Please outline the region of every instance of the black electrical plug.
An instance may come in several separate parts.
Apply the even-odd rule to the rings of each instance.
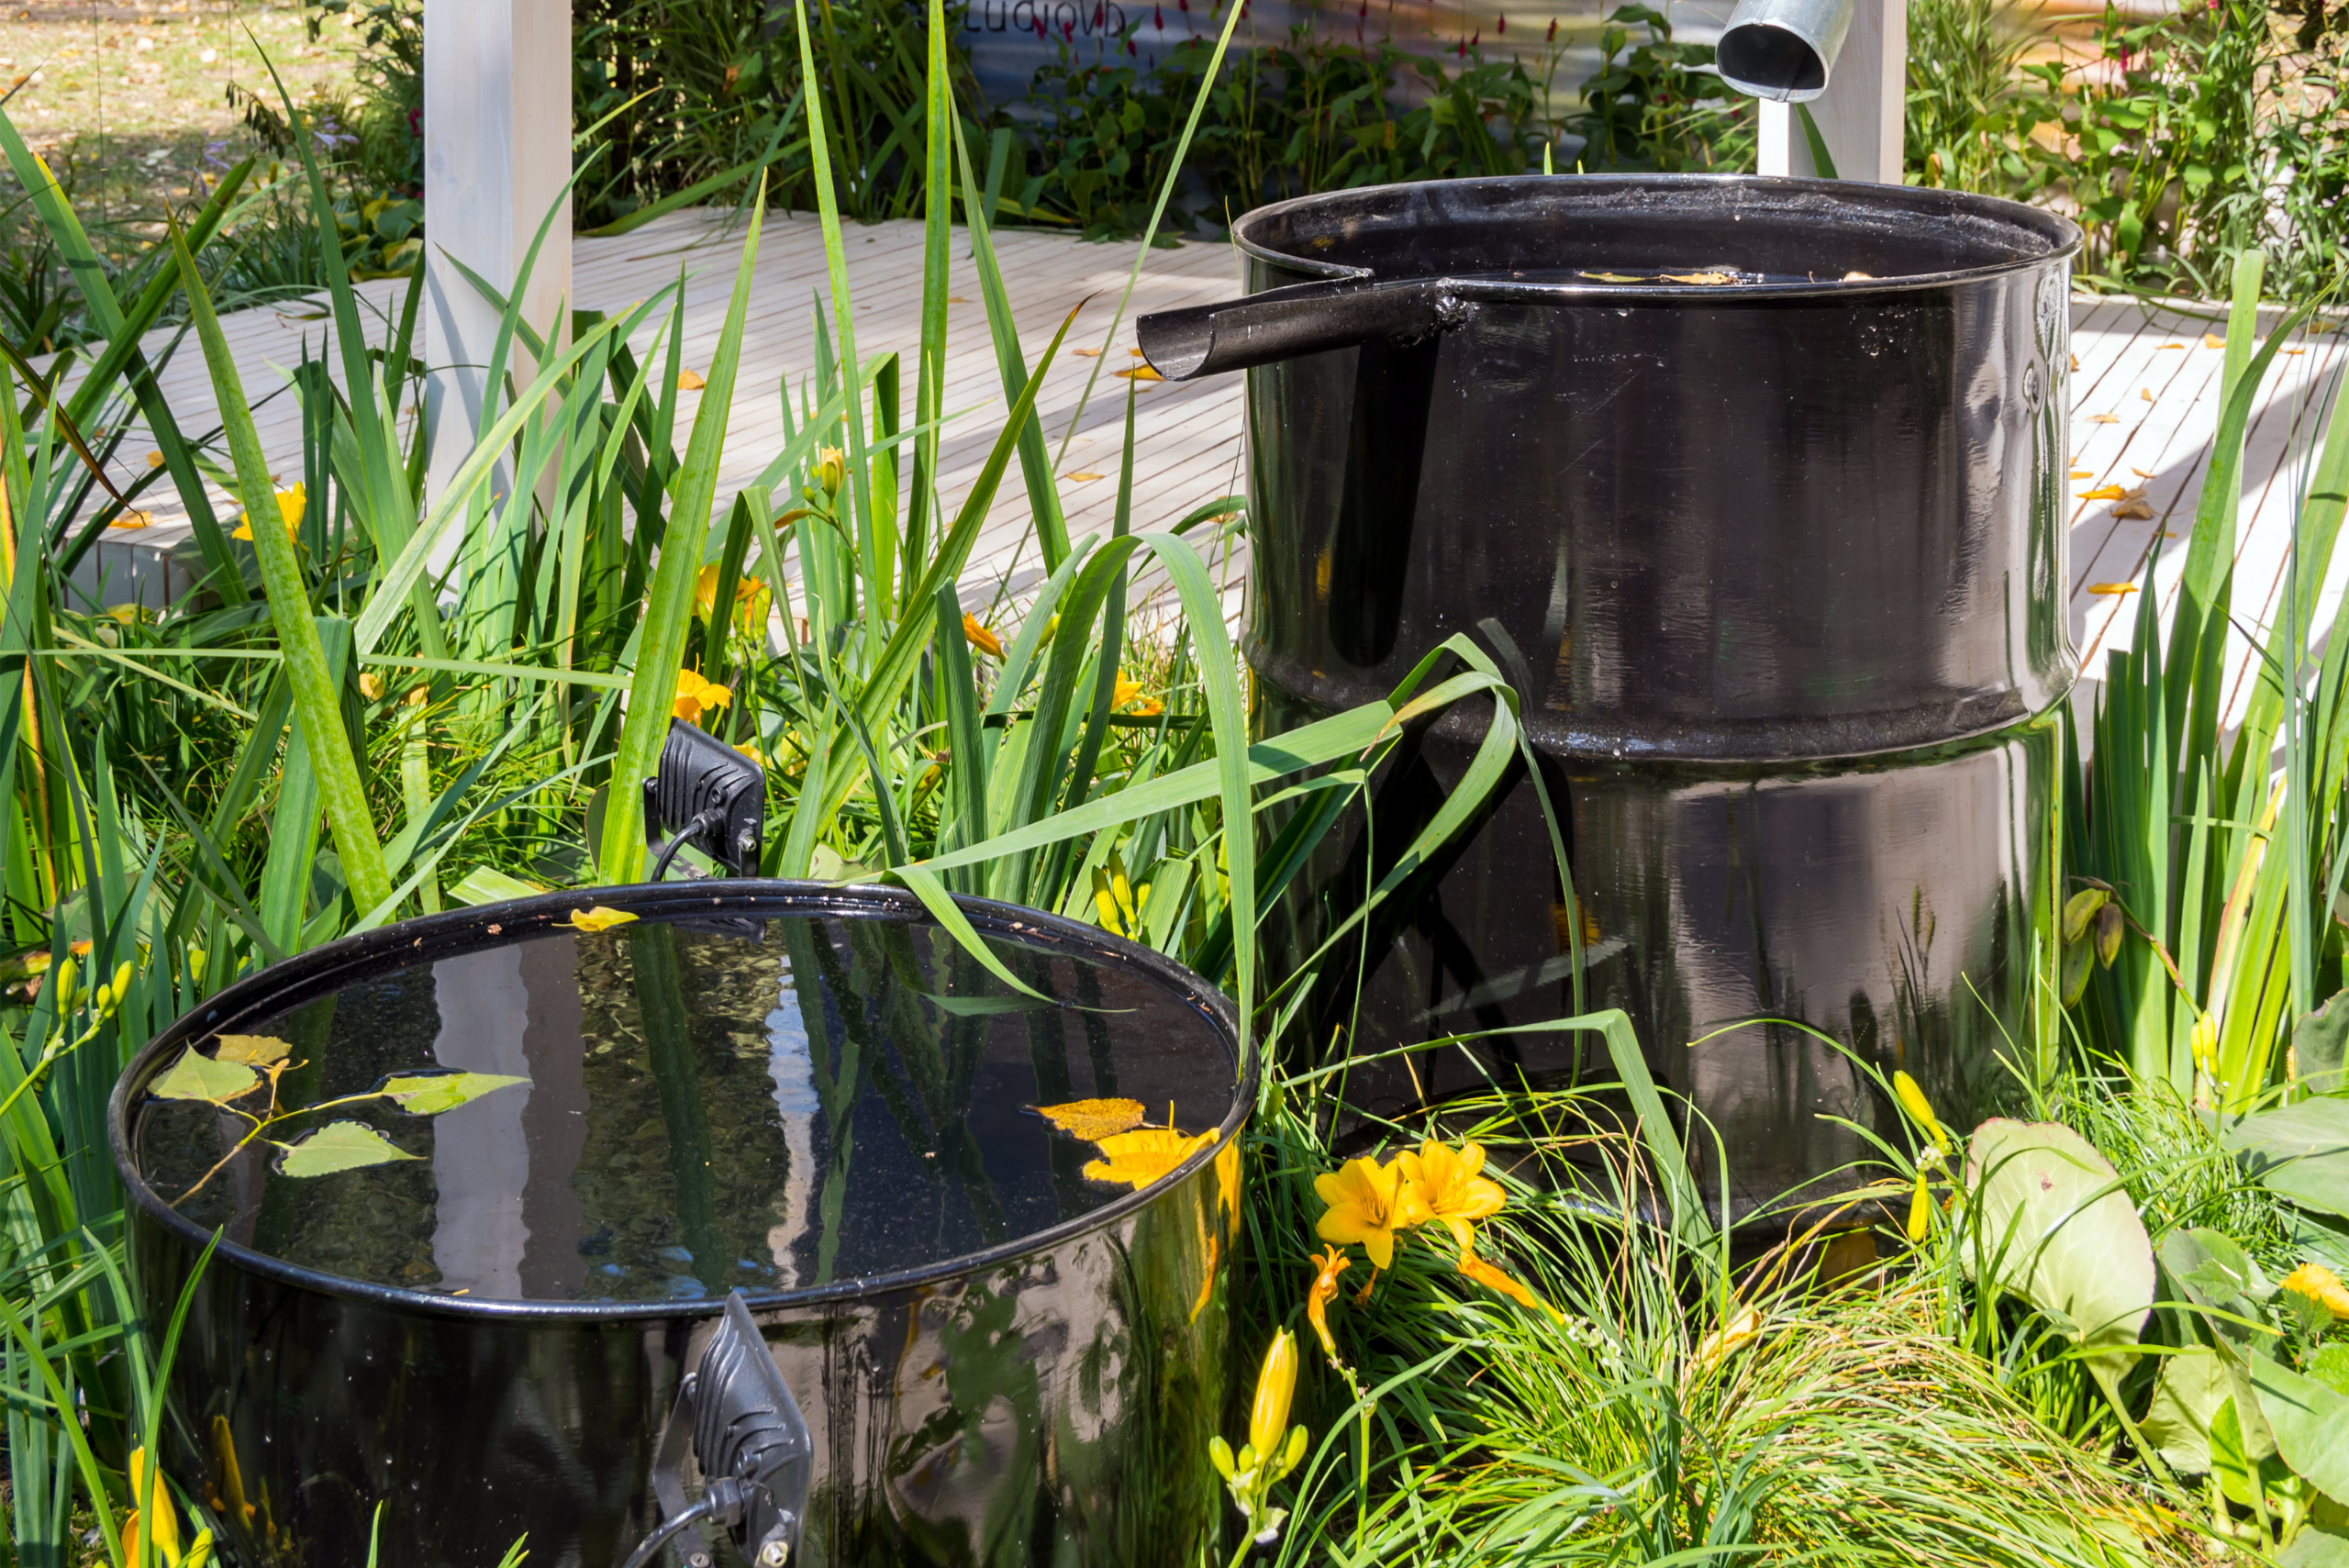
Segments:
[[[694,726],[673,717],[654,776],[642,782],[643,804],[648,847],[668,837],[649,878],[658,883],[680,850],[689,845],[737,874],[754,872],[762,856],[765,783],[763,771],[746,756]]]

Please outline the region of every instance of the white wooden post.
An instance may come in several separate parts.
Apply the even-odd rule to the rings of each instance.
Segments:
[[[425,0],[424,101],[428,495],[436,496],[473,446],[484,400],[484,380],[501,316],[451,263],[454,257],[507,295],[540,224],[560,197],[563,203],[533,265],[523,297],[525,318],[551,343],[568,338],[557,311],[570,293],[571,227],[568,197],[560,195],[571,172],[571,0]]]
[[[1903,122],[1907,44],[1906,0],[1858,0],[1847,36],[1824,93],[1809,106],[1840,179],[1899,184],[1903,169]],[[1758,172],[1765,175],[1811,175],[1816,172],[1808,142],[1791,106],[1763,100],[1760,105]]]

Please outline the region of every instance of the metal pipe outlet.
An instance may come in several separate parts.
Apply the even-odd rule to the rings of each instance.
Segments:
[[[1854,17],[1854,0],[1741,0],[1718,42],[1716,65],[1722,79],[1742,93],[1773,101],[1799,103],[1813,100],[1824,92]]]

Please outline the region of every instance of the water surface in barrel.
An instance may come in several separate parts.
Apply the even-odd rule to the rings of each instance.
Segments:
[[[1237,1068],[1219,1030],[1160,979],[1110,962],[986,938],[1008,969],[1060,1006],[1020,995],[933,925],[795,917],[721,922],[635,922],[598,932],[560,930],[373,973],[191,1048],[206,1060],[157,1087],[233,1080],[232,1061],[256,1060],[250,1090],[217,1101],[150,1096],[137,1111],[133,1136],[142,1175],[180,1213],[254,1250],[345,1278],[499,1299],[638,1301],[813,1286],[902,1271],[1030,1235],[1111,1201],[1219,1124],[1232,1103]],[[395,1158],[319,1174],[293,1174],[288,1154],[332,1127],[351,1149],[390,1148]],[[313,1106],[236,1147],[273,1107],[278,1114]]]

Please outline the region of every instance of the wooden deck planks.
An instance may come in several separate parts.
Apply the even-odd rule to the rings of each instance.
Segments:
[[[1137,439],[1132,527],[1162,529],[1208,501],[1244,489],[1241,377],[1184,384],[1132,384],[1110,373],[1129,367],[1134,315],[1228,296],[1237,288],[1238,261],[1226,248],[1203,243],[1150,252],[1114,344],[1103,342],[1134,251],[1036,231],[1006,231],[995,239],[1025,355],[1032,363],[1070,310],[1078,313],[1037,402],[1072,539],[1111,532],[1127,391],[1134,391]],[[2154,585],[2165,616],[2173,608],[2188,532],[2215,429],[2223,350],[2204,345],[2220,312],[2149,309],[2136,301],[2075,300],[2071,496],[2071,630],[2088,677],[2134,636],[2136,593],[2093,593],[2094,586],[2141,582],[2149,550],[2160,544]],[[721,498],[754,479],[785,442],[784,395],[796,417],[816,361],[818,313],[829,333],[832,317],[819,221],[811,214],[774,214],[765,221],[720,480]],[[2349,360],[2341,333],[2301,333],[2267,376],[2248,433],[2240,512],[2234,612],[2240,627],[2262,628],[2280,610],[2288,523],[2321,431],[2322,410],[2311,404]],[[575,242],[573,304],[615,314],[682,280],[684,364],[705,373],[723,324],[743,232],[729,214],[676,213],[628,236]],[[948,353],[940,489],[950,516],[967,495],[998,432],[1006,403],[966,233],[952,236]],[[896,351],[909,363],[918,346],[922,229],[910,220],[845,230],[858,355]],[[278,373],[307,350],[331,359],[331,324],[315,302],[233,313],[223,319],[273,459],[291,465],[299,450],[299,415]],[[996,616],[1041,579],[1027,493],[1016,462],[1003,478],[964,576],[965,599]],[[185,520],[159,498],[150,529],[109,536],[96,555],[117,580],[132,571],[150,595],[186,539]],[[189,339],[162,373],[164,392],[192,430],[209,429],[213,401],[200,353]],[[370,341],[381,341],[402,285],[379,282],[360,287]],[[2111,483],[2143,490],[2152,520],[2114,517],[2114,503],[2077,498]],[[2239,629],[2232,651],[2231,718],[2250,696],[2250,649]],[[1245,546],[1213,561],[1230,613],[1239,612]],[[143,475],[144,434],[132,432],[116,482]],[[2346,551],[2316,611],[2328,620],[2349,570]],[[654,352],[665,311],[634,340],[639,353]],[[681,439],[700,401],[689,392],[680,398]],[[1146,569],[1141,590],[1163,580]]]

